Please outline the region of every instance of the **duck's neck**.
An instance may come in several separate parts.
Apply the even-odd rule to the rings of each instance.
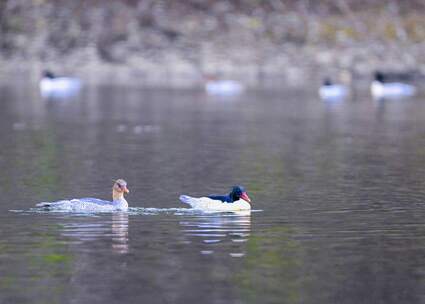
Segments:
[[[238,200],[237,196],[236,198],[236,193],[235,195],[232,191],[229,195],[230,198],[232,202],[234,202]]]
[[[112,194],[113,200],[114,201],[120,201],[124,200],[124,194],[121,192],[120,192],[113,190]]]

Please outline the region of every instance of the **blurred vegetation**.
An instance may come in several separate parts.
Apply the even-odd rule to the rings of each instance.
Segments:
[[[291,54],[291,48],[314,47],[336,48],[368,45],[374,49],[378,57],[382,55],[382,45],[391,44],[403,47],[425,43],[425,2],[421,0],[325,0],[318,1],[304,0],[237,0],[233,1],[191,0],[187,1],[131,0],[1,0],[0,5],[0,55],[4,58],[47,61],[73,56],[78,63],[96,60],[110,63],[136,65],[145,60],[162,63],[177,58],[200,68],[208,61],[224,58],[236,63],[254,62],[259,65],[282,53]]]

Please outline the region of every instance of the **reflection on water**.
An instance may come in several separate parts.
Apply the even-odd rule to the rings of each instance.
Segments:
[[[111,220],[94,223],[90,221],[90,214],[88,215],[89,221],[82,223],[80,221],[63,224],[61,235],[65,237],[70,237],[68,243],[77,244],[84,242],[89,242],[101,239],[104,241],[106,238],[110,239],[111,247],[113,252],[121,254],[128,253],[129,249],[128,240],[128,214],[124,212],[115,212],[111,214]]]
[[[191,217],[189,220],[179,222],[183,227],[182,231],[193,241],[201,241],[204,245],[199,252],[206,255],[214,253],[215,244],[220,243],[219,249],[220,253],[227,252],[232,257],[243,257],[245,254],[245,249],[242,243],[245,243],[249,239],[251,228],[251,211],[241,211],[239,212],[227,213],[225,214],[221,213],[209,215],[200,215]],[[225,242],[229,243],[224,245]]]
[[[247,244],[247,257],[244,262],[244,266],[233,277],[235,284],[241,287],[241,294],[247,303],[261,303],[266,293],[269,303],[303,303],[302,289],[308,287],[308,274],[304,276],[300,274],[304,271],[301,258],[302,254],[302,249],[301,244],[294,239],[294,232],[286,226],[275,226],[277,227],[268,228],[261,232],[250,238]]]
[[[112,248],[114,252],[122,254],[128,253],[129,249],[128,240],[128,214],[119,212],[121,213],[112,213]]]

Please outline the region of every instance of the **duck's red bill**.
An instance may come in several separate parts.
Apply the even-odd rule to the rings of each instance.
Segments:
[[[240,197],[242,199],[248,202],[249,203],[251,203],[251,199],[249,197],[246,192],[243,192]]]

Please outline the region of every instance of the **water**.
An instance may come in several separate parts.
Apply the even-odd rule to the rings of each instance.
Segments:
[[[326,103],[318,100],[315,91],[251,92],[235,98],[214,98],[197,91],[163,91],[107,86],[84,88],[80,95],[65,99],[43,100],[35,87],[19,83],[0,85],[0,303],[266,303],[425,303],[425,222],[424,217],[425,183],[425,98],[421,98],[377,102],[361,92],[345,102]],[[132,208],[129,213],[81,214],[37,212],[31,209],[38,202],[91,196],[109,200],[112,181],[116,178],[126,178],[131,193],[126,197]],[[260,211],[249,214],[204,214],[186,210],[178,200],[180,194],[200,195],[225,192],[234,184],[243,184],[254,202],[253,208]]]

